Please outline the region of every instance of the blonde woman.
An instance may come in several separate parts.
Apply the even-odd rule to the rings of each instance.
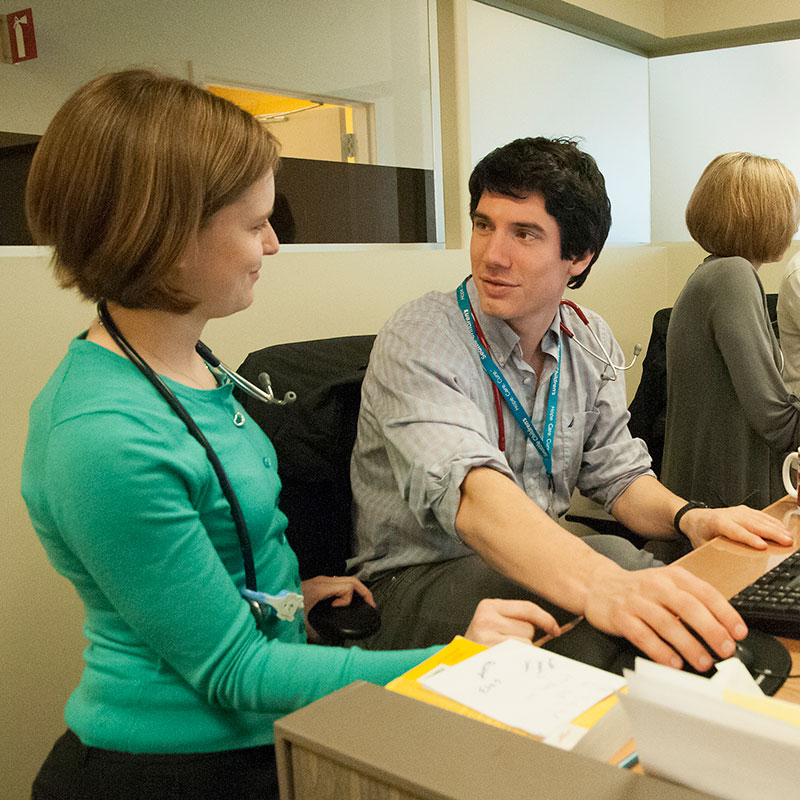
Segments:
[[[800,443],[800,401],[788,391],[781,376],[782,357],[767,310],[764,290],[758,272],[763,264],[781,260],[798,226],[798,189],[794,176],[780,161],[736,151],[718,156],[706,167],[688,203],[685,222],[693,238],[710,254],[690,277],[675,304],[670,319],[667,338],[668,401],[662,481],[677,494],[715,507],[742,504],[761,509],[785,494],[780,469],[786,453]]]

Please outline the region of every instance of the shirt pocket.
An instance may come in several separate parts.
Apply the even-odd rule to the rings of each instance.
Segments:
[[[576,412],[563,418],[563,426],[561,440],[561,456],[559,460],[559,470],[566,489],[570,494],[575,487],[583,460],[583,454],[600,414],[598,410]]]

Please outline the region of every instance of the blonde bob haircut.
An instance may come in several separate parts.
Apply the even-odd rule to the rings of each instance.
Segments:
[[[686,223],[692,238],[713,256],[740,256],[756,264],[780,261],[798,228],[798,202],[800,198],[796,181],[790,170],[778,160],[742,152],[733,152],[718,156],[706,167],[691,196],[686,211]]]
[[[26,186],[26,212],[36,242],[54,247],[53,265],[56,278],[63,288],[76,287],[84,297],[96,303],[102,297],[128,308],[145,308],[184,313],[195,307],[197,301],[171,284],[175,267],[200,229],[223,207],[237,200],[255,181],[278,167],[278,142],[249,112],[185,80],[144,70],[128,70],[100,76],[76,91],[56,114],[37,147]]]

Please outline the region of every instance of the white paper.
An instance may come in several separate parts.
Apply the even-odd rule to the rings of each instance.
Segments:
[[[738,670],[724,670],[711,680],[647,663],[645,667],[637,661],[636,672],[628,674],[628,692],[620,695],[620,703],[632,721],[639,759],[646,773],[666,778],[729,800],[782,800],[796,796],[800,785],[800,727],[730,703],[722,699],[723,690],[730,687],[739,691],[747,683]]]
[[[710,678],[670,668],[642,658],[635,658],[635,671],[624,670],[626,681],[635,680],[652,680],[658,685],[676,690],[686,690],[701,694],[721,698],[725,689],[733,690],[754,696],[763,696],[762,690],[740,659],[734,657],[715,663],[715,674]]]
[[[621,677],[542,649],[512,640],[508,640],[460,663],[419,679],[425,687],[459,702],[507,725],[544,737],[565,726],[580,714],[623,686],[625,682]]]
[[[753,696],[765,696],[760,686],[740,659],[734,657],[719,662],[715,665],[716,671],[710,680],[712,684],[721,685],[726,689]]]
[[[562,728],[556,729],[547,736],[542,739],[543,743],[564,750],[573,750],[586,736],[588,729],[580,726],[571,724],[571,723]]]

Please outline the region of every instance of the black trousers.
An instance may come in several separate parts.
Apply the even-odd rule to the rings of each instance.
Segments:
[[[547,610],[562,624],[575,616],[538,596],[489,566],[478,554],[474,553],[460,558],[402,568],[379,578],[369,584],[381,613],[381,628],[375,635],[358,643],[363,647],[377,650],[422,647],[449,642],[454,636],[465,632],[479,601],[484,598],[519,599],[531,600]],[[609,656],[619,645],[621,640],[597,631],[587,623],[552,641],[547,648],[575,659],[604,668]],[[637,570],[661,565],[651,553],[638,549],[622,537],[611,535],[592,535],[584,538],[585,542],[596,551],[608,557],[627,570]]]
[[[278,786],[274,746],[270,745],[237,750],[191,754],[134,754],[85,746],[72,731],[68,730],[55,744],[34,781],[31,797],[34,800],[278,800]]]

